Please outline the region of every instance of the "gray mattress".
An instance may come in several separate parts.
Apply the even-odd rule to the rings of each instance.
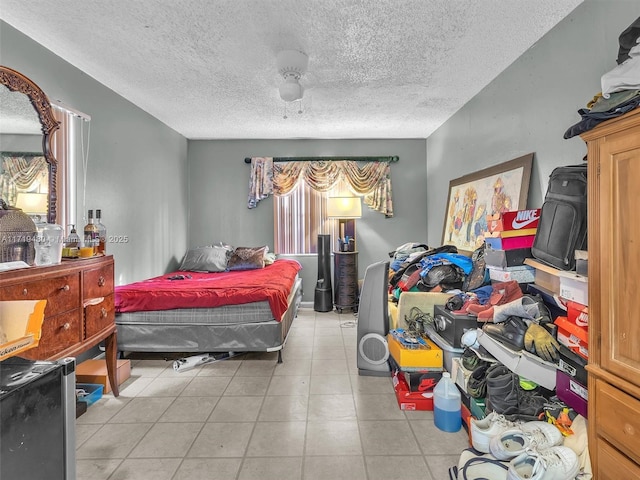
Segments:
[[[280,322],[275,320],[267,301],[238,305],[223,306],[214,308],[200,308],[137,312],[116,314],[117,336],[118,350],[126,352],[208,352],[277,351],[283,348],[289,329],[297,313],[302,296],[302,281],[298,276],[288,298],[288,308]]]

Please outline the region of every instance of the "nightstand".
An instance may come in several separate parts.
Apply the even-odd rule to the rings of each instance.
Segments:
[[[334,252],[334,304],[336,309],[340,314],[345,309],[350,309],[355,312],[358,306],[358,267],[357,260],[358,252],[338,252]]]

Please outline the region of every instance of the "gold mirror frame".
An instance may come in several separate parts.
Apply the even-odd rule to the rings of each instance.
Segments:
[[[45,93],[32,81],[27,77],[20,73],[8,67],[0,65],[0,84],[5,85],[10,91],[26,94],[37,113],[41,124],[43,137],[42,141],[43,153],[46,160],[49,166],[49,192],[47,218],[47,223],[55,223],[57,214],[57,161],[53,154],[51,145],[53,133],[58,129],[60,124],[54,117],[51,105]]]

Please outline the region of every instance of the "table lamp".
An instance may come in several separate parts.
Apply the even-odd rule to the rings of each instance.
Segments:
[[[341,196],[339,197],[329,197],[327,204],[327,217],[338,219],[339,242],[342,251],[355,251],[355,220],[362,216],[361,198],[352,196]],[[349,246],[349,239],[353,239],[353,246]]]

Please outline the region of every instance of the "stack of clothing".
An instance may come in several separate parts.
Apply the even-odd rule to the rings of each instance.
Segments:
[[[601,77],[601,93],[597,94],[588,104],[586,108],[578,110],[582,118],[580,122],[570,127],[564,134],[565,139],[571,138],[593,128],[603,121],[622,115],[634,109],[640,105],[640,17],[619,35],[619,49],[616,67]]]

